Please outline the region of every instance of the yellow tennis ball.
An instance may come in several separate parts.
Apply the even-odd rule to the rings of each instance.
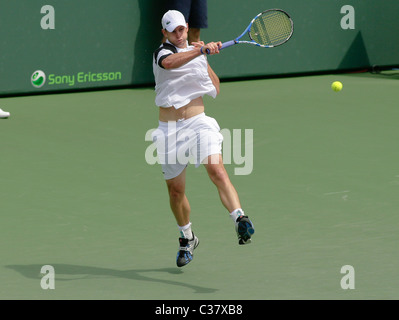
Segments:
[[[338,92],[342,90],[343,86],[343,85],[340,81],[336,81],[334,82],[333,82],[331,86],[333,91]]]

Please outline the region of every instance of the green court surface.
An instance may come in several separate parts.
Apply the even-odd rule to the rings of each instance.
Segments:
[[[11,113],[11,118],[0,121],[0,211],[0,299],[207,299],[271,300],[276,299],[399,299],[399,125],[399,77],[365,74],[325,75],[222,83],[218,99],[206,98],[206,113],[218,120],[221,128],[242,129],[242,144],[252,144],[244,139],[244,129],[253,129],[253,171],[247,175],[235,175],[234,169],[243,165],[233,163],[225,165],[239,194],[244,209],[254,223],[256,231],[251,246],[238,246],[234,227],[203,167],[189,166],[187,174],[187,194],[191,204],[193,229],[200,240],[193,262],[181,269],[176,267],[175,258],[178,246],[178,230],[170,208],[160,166],[146,164],[145,153],[151,142],[145,140],[146,132],[158,125],[153,88],[147,88],[30,96],[0,99],[0,108]],[[40,269],[45,265],[53,265],[55,273],[55,289],[42,290]],[[340,269],[348,264],[354,268],[354,289],[342,289],[341,282],[346,275]],[[341,92],[332,92],[330,85],[337,79],[345,85]]]

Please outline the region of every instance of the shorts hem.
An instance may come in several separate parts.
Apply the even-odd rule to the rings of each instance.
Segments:
[[[187,166],[186,164],[181,170],[180,169],[176,175],[176,173],[170,174],[165,174],[164,172],[164,179],[166,180],[170,180],[175,178],[179,176],[184,170]]]

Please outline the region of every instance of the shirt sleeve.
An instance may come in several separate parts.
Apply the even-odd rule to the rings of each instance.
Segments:
[[[167,57],[174,53],[171,50],[163,48],[160,48],[160,50],[155,52],[155,61],[156,63],[159,67],[164,68],[162,64],[162,61]]]

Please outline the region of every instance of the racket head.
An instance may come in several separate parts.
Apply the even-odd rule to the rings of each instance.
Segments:
[[[248,33],[250,39],[258,45],[262,47],[275,47],[280,45],[288,41],[291,37],[293,33],[293,22],[291,18],[288,13],[280,9],[269,9],[257,15],[252,21],[249,28]]]

